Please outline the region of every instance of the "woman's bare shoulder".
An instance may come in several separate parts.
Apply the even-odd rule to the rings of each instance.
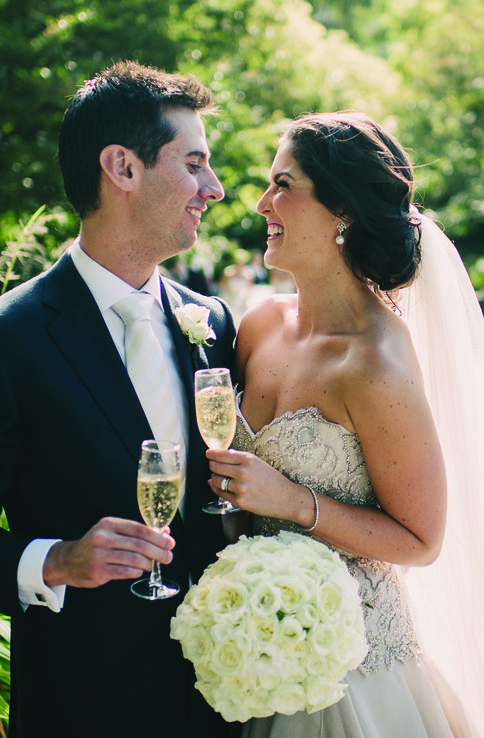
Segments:
[[[359,377],[377,378],[392,377],[397,378],[410,372],[420,374],[419,366],[408,327],[402,318],[392,313],[372,323],[368,330],[354,336],[350,344],[346,369],[350,380]]]
[[[276,294],[271,296],[256,306],[248,310],[244,315],[241,320],[238,332],[238,341],[245,340],[251,341],[280,325],[283,321],[288,311],[295,308],[297,304],[297,299],[295,294]]]
[[[236,346],[236,357],[237,373],[240,383],[245,372],[245,367],[252,352],[269,339],[277,335],[284,323],[287,313],[297,305],[296,295],[288,295],[276,294],[246,312],[241,320],[237,335]]]
[[[355,337],[348,352],[341,378],[346,407],[356,426],[358,426],[357,418],[365,420],[369,411],[384,407],[395,408],[403,399],[420,404],[424,399],[423,377],[408,328],[403,320],[396,315],[379,322],[375,328]]]

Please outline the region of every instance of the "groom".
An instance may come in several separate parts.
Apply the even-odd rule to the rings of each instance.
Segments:
[[[129,62],[118,64],[85,83],[73,99],[63,121],[60,136],[59,159],[68,198],[81,219],[80,237],[50,271],[8,293],[0,301],[0,503],[5,509],[11,531],[0,531],[0,610],[12,616],[11,738],[31,738],[42,733],[52,738],[225,737],[230,729],[193,688],[190,664],[183,659],[179,644],[169,638],[170,621],[188,588],[224,545],[220,518],[202,514],[201,507],[211,496],[203,443],[196,429],[193,398],[193,371],[199,367],[232,365],[234,325],[226,306],[159,277],[157,264],[195,245],[198,225],[209,203],[223,198],[223,188],[212,170],[201,114],[212,109],[211,93],[193,77],[170,75]],[[136,500],[137,465],[142,440],[167,435],[164,415],[160,421],[151,420],[158,387],[149,398],[132,383],[119,302],[130,294],[137,301],[140,291],[149,294],[151,326],[167,363],[159,383],[169,387],[176,428],[172,440],[181,440],[186,474],[183,499],[169,533],[155,533],[142,523]],[[152,558],[163,563],[163,574],[180,584],[181,595],[166,601],[144,601],[130,593],[130,581],[150,571]],[[199,346],[180,330],[175,310],[189,303],[207,308],[207,336],[211,325],[216,337]],[[153,378],[149,363],[142,367],[145,385]]]

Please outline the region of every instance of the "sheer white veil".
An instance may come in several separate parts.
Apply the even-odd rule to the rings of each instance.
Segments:
[[[419,214],[422,226],[422,266],[418,277],[410,287],[402,291],[398,305],[409,327],[424,376],[427,395],[437,428],[445,459],[448,487],[447,527],[442,551],[437,561],[428,567],[411,570],[407,576],[423,646],[462,701],[477,730],[484,731],[484,560],[483,551],[484,525],[484,318],[468,275],[455,247],[437,226],[428,218]]]

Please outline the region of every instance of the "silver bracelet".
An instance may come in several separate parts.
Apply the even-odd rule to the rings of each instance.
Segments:
[[[315,518],[314,522],[312,526],[306,528],[301,526],[299,526],[301,530],[309,532],[315,529],[318,523],[319,519],[319,507],[318,496],[316,492],[310,488],[306,487],[310,492],[314,500],[315,506]]]

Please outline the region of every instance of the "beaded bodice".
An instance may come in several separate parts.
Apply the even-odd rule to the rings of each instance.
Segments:
[[[307,407],[280,416],[254,434],[238,408],[237,429],[232,447],[253,453],[270,464],[294,482],[307,486],[320,493],[349,504],[376,507],[377,503],[365,465],[358,436],[339,425],[326,420],[317,408]],[[363,609],[369,652],[360,669],[367,672],[375,672],[384,668],[391,669],[396,660],[405,663],[420,651],[415,634],[405,589],[398,567],[383,562],[360,558],[340,551],[352,575],[358,580]],[[282,529],[303,532],[291,521],[254,517],[254,533],[272,536]]]

